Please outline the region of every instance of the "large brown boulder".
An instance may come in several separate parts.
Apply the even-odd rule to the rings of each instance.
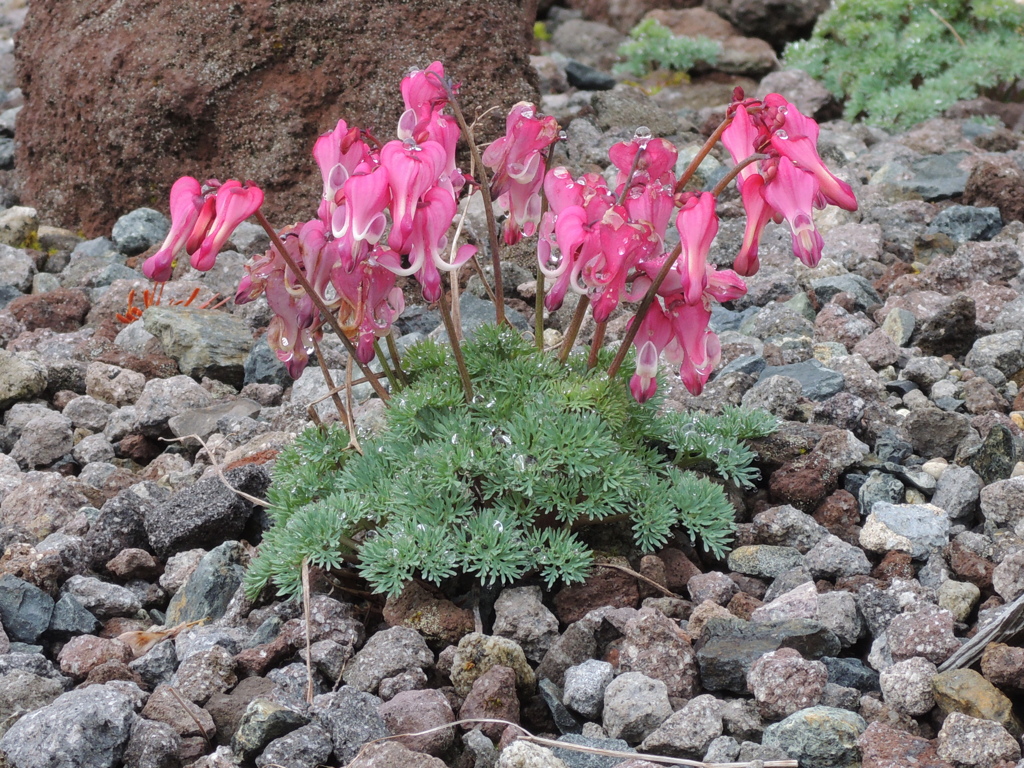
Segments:
[[[463,84],[461,101],[468,120],[494,104],[506,109],[521,99],[536,99],[536,81],[527,61],[536,0],[489,0],[484,4],[453,0],[408,0],[384,3],[367,0],[216,0],[168,3],[161,0],[33,0],[16,42],[18,77],[26,99],[18,121],[18,163],[24,203],[37,207],[45,218],[93,235],[107,234],[118,216],[142,204],[166,211],[168,190],[177,176],[252,179],[267,191],[267,215],[278,225],[314,215],[321,182],[310,152],[314,139],[343,118],[389,140],[402,109],[398,84],[407,70],[442,59],[449,74]],[[482,127],[484,132],[503,129],[504,118],[494,111]]]

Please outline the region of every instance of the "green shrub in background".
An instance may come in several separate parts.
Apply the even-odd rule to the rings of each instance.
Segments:
[[[845,100],[845,118],[862,118],[881,127],[903,129],[934,116],[960,100],[984,94],[998,99],[1019,95],[1024,71],[1024,4],[1009,0],[931,0],[840,0],[819,19],[810,39],[789,44],[784,55],[786,66],[802,69],[821,81],[835,95]]]
[[[777,422],[771,414],[728,409],[720,416],[685,413],[659,414],[654,400],[639,405],[628,392],[626,374],[610,379],[603,372],[611,358],[588,371],[585,354],[572,355],[565,367],[513,331],[486,326],[463,349],[475,391],[489,393],[467,404],[449,346],[427,340],[407,350],[402,362],[412,383],[393,397],[382,433],[362,443],[362,455],[345,449],[349,438],[341,428],[307,430],[278,458],[268,495],[273,522],[245,578],[251,597],[271,583],[282,596],[300,595],[302,562],[327,569],[354,561],[375,591],[396,595],[414,576],[436,583],[457,575],[473,575],[485,585],[508,582],[533,572],[549,584],[578,582],[586,576],[594,554],[584,541],[588,526],[626,520],[631,525],[633,541],[624,544],[648,552],[662,547],[679,528],[721,558],[734,530],[733,510],[721,485],[697,471],[711,473],[741,487],[749,487],[758,474],[751,464],[756,455],[742,441],[774,431]]]
[[[618,54],[626,60],[615,67],[616,71],[644,78],[651,70],[658,69],[687,72],[699,62],[714,65],[721,50],[720,43],[704,36],[695,38],[673,35],[672,31],[654,19],[645,19],[632,29],[629,35],[631,39],[619,46]]]

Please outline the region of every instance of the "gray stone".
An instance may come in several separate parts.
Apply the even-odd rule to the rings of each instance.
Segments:
[[[327,762],[333,749],[330,734],[322,727],[316,724],[308,724],[270,742],[262,753],[255,758],[256,765],[261,768],[314,768]]]
[[[536,744],[521,740],[517,740],[502,750],[494,768],[568,768],[564,762],[555,756],[551,750]]]
[[[172,417],[167,423],[175,437],[185,437],[189,435],[197,435],[204,440],[218,429],[218,421],[223,418],[240,419],[247,417],[256,417],[263,407],[255,401],[245,398],[228,398],[202,408],[188,410]]]
[[[44,677],[22,669],[14,669],[0,676],[0,737],[23,715],[48,705],[64,692],[65,688],[60,679]]]
[[[893,183],[897,188],[918,194],[926,201],[933,201],[951,198],[963,193],[969,173],[957,167],[964,158],[964,152],[949,152],[941,155],[926,155],[913,160],[909,164],[910,177],[906,179],[895,179]]]
[[[64,593],[54,606],[48,629],[60,635],[70,635],[93,634],[98,631],[100,624],[96,617],[81,604],[72,594]]]
[[[124,764],[133,768],[179,768],[182,748],[182,738],[168,724],[145,719],[140,717],[134,721],[124,755]]]
[[[818,595],[816,612],[813,618],[834,633],[844,648],[853,646],[860,638],[863,633],[863,622],[857,608],[855,597],[849,592],[842,590],[836,590]]]
[[[132,700],[124,694],[105,686],[92,686],[64,694],[47,706],[26,715],[16,722],[0,740],[0,749],[15,768],[113,768],[121,763],[136,717]]]
[[[528,659],[536,663],[540,662],[558,635],[559,623],[557,617],[542,603],[542,591],[540,587],[522,587],[504,589],[494,604],[495,616],[493,630],[495,635],[511,639],[520,646]]]
[[[844,292],[854,297],[854,307],[856,311],[867,311],[870,307],[882,304],[882,299],[867,278],[857,274],[848,273],[832,277],[825,277],[811,280],[810,284],[820,302],[824,304],[837,294]]]
[[[11,640],[24,643],[34,643],[49,626],[54,606],[54,599],[35,586],[10,574],[0,575],[0,623]]]
[[[134,256],[163,241],[170,229],[170,223],[166,216],[155,210],[148,208],[138,208],[118,218],[112,229],[112,238],[119,251],[127,256]]]
[[[459,302],[461,323],[465,339],[472,340],[479,328],[485,325],[493,325],[495,321],[495,311],[493,303],[488,300],[481,299],[470,293],[461,293]],[[530,330],[529,322],[518,312],[513,310],[506,310],[506,317],[513,327],[520,331]],[[438,341],[446,342],[448,338],[443,325],[434,329],[428,336]]]
[[[206,478],[184,489],[166,501],[145,509],[143,523],[150,543],[157,554],[163,557],[185,550],[209,546],[219,541],[240,538],[254,509],[253,503],[233,492],[218,478]],[[269,475],[262,465],[249,464],[226,471],[225,476],[232,487],[258,497],[263,496],[269,484]]]
[[[68,418],[55,411],[47,411],[31,419],[22,429],[20,437],[9,454],[25,468],[31,469],[41,466],[48,466],[72,451],[73,446],[72,423]]]
[[[944,510],[951,520],[968,517],[976,511],[984,483],[981,478],[972,468],[955,465],[949,465],[937,482],[935,492],[930,503]]]
[[[13,247],[14,243],[8,244],[0,243],[0,285],[8,286],[22,293],[27,293],[31,290],[33,277],[36,272],[35,262],[27,252],[19,248]]]
[[[45,367],[35,359],[26,355],[15,354],[0,348],[0,411],[4,411],[16,402],[32,398],[44,393],[47,381]]]
[[[241,387],[244,380],[244,366],[253,343],[251,331],[243,320],[221,311],[188,307],[167,307],[153,306],[145,311],[142,319],[147,331],[160,339],[166,354],[177,361],[182,374],[195,378],[208,377]]]
[[[64,586],[65,592],[73,597],[85,608],[101,620],[122,616],[135,616],[142,608],[139,598],[127,588],[89,576],[75,575],[68,579]]]
[[[115,457],[115,450],[107,438],[102,434],[87,435],[75,445],[72,451],[72,456],[79,464],[84,465],[96,462],[111,462]]]
[[[845,379],[842,374],[824,367],[816,359],[804,362],[778,366],[768,366],[760,373],[759,380],[765,379],[771,376],[778,375],[786,376],[797,380],[801,385],[803,396],[816,401],[824,400],[841,391],[845,386]]]
[[[827,579],[834,580],[838,578],[869,574],[872,567],[870,562],[862,550],[830,534],[818,541],[804,557],[804,564],[815,579]]]
[[[937,666],[930,661],[921,657],[914,657],[896,663],[881,672],[879,680],[885,703],[912,717],[924,716],[936,705],[932,687],[932,679],[937,673]]]
[[[962,414],[943,411],[936,408],[928,408],[912,411],[904,420],[903,427],[908,435],[916,453],[926,458],[953,458],[962,440],[967,437],[971,429],[968,417]]]
[[[757,514],[752,521],[753,535],[758,543],[793,547],[803,553],[808,552],[814,545],[828,534],[827,530],[813,519],[814,518],[790,505],[777,506]]]
[[[972,369],[990,366],[997,369],[1008,378],[1014,377],[1024,366],[1024,330],[1011,330],[982,336],[973,345],[965,360],[965,364]]]
[[[268,344],[266,333],[253,343],[243,367],[243,381],[246,385],[255,383],[266,384],[275,384],[284,388],[291,387],[293,380],[285,367]]]
[[[419,633],[407,627],[398,626],[373,634],[360,651],[354,656],[346,667],[342,678],[346,684],[354,689],[371,693],[377,691],[380,682],[410,668],[430,668],[434,662],[434,656]]]
[[[887,314],[881,326],[881,330],[899,347],[904,347],[909,342],[915,328],[916,318],[910,311],[896,307]]]
[[[1002,228],[1003,224],[999,209],[995,207],[980,207],[961,205],[952,205],[940,211],[925,231],[926,234],[943,233],[958,242],[991,240]]]
[[[345,764],[352,760],[366,742],[391,735],[377,709],[382,702],[375,696],[346,685],[334,692],[315,697],[311,711],[316,720],[330,735],[333,746],[333,754],[340,764]]]
[[[614,678],[613,666],[607,662],[594,659],[589,659],[581,664],[573,666],[566,670],[563,697],[563,703],[571,709],[588,718],[597,718],[601,713],[606,689]]]
[[[873,505],[860,534],[860,545],[870,551],[883,553],[894,549],[910,553],[914,558],[923,558],[933,550],[944,547],[949,541],[950,522],[944,511],[930,504],[892,504],[880,502]]]
[[[248,555],[243,545],[236,541],[227,541],[206,554],[181,589],[176,592],[167,609],[167,625],[171,625],[204,619],[212,621],[224,615],[231,600],[240,585],[244,571],[243,564],[248,561]]]
[[[992,578],[994,591],[1008,604],[1024,593],[1024,550],[1020,550],[1005,557],[994,570]]]
[[[147,653],[141,657],[129,663],[129,668],[139,675],[145,685],[150,689],[154,690],[160,685],[169,684],[178,665],[178,661],[174,641],[166,640],[157,644]]]
[[[149,549],[150,545],[146,532],[144,522],[145,515],[170,494],[167,490],[150,482],[142,482],[122,491],[104,503],[99,512],[90,523],[90,527],[84,538],[90,553],[90,564],[95,568],[102,567],[122,551],[129,548]]]
[[[763,746],[781,748],[792,758],[798,760],[801,768],[852,768],[860,763],[860,753],[856,740],[868,725],[859,715],[845,710],[816,706],[793,713],[781,722],[770,725],[764,730]]]
[[[563,748],[553,747],[552,752],[556,759],[562,761],[567,768],[611,768],[621,762],[621,758],[612,757],[593,753],[589,753]],[[579,746],[630,753],[637,753],[625,740],[596,737],[570,733],[559,737],[558,742]],[[600,728],[595,722],[594,725],[600,732]]]
[[[951,712],[945,720],[937,738],[937,752],[939,757],[956,765],[977,766],[994,766],[1019,760],[1021,756],[1021,747],[1015,738],[1000,724],[991,720],[972,717],[959,712]]]
[[[664,683],[637,672],[627,672],[617,677],[606,689],[603,709],[602,724],[610,737],[623,739],[632,744],[639,744],[673,714],[668,697],[668,690]]]
[[[724,733],[720,702],[709,693],[692,698],[684,707],[675,712],[653,732],[645,738],[640,747],[645,752],[697,760],[703,756],[713,741]]]
[[[796,548],[765,545],[749,545],[735,548],[729,555],[727,563],[730,570],[740,573],[756,577],[773,579],[782,573],[794,567],[804,564],[804,557]]]
[[[996,524],[1015,526],[1020,520],[1024,519],[1024,476],[1017,477],[995,482],[982,488],[980,494],[980,510],[986,521]]]
[[[135,402],[136,416],[136,425],[139,431],[150,436],[161,436],[170,418],[185,410],[205,407],[211,403],[212,397],[209,392],[188,376],[181,375],[163,379],[152,379],[146,382],[142,393]],[[108,399],[96,394],[101,399]]]
[[[89,364],[86,370],[86,391],[87,395],[119,407],[128,406],[134,410],[135,403],[142,395],[147,382],[145,376],[139,372],[95,361]],[[161,427],[174,412],[172,409],[162,420]],[[164,384],[153,384],[154,388],[164,389]],[[184,385],[184,376],[177,384]],[[207,400],[210,394],[202,390]]]
[[[250,702],[231,741],[232,751],[244,761],[253,760],[272,741],[307,724],[308,719],[299,713],[265,699],[257,698]]]

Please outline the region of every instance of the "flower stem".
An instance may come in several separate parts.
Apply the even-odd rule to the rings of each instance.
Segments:
[[[607,324],[607,321],[597,323],[594,334],[589,353],[587,365],[587,370],[591,370],[596,366],[599,351],[603,343]]]
[[[398,390],[398,382],[387,361],[378,339],[374,339],[373,346],[375,353],[384,373],[390,384],[392,391]]]
[[[393,331],[392,331],[385,337],[391,358],[395,373],[403,385],[408,385],[408,378],[401,366],[400,354],[395,341]]]
[[[535,312],[535,342],[539,351],[543,352],[544,346],[544,317],[545,279],[544,274],[538,271],[536,279]]]
[[[315,336],[311,335],[311,337],[317,361],[329,391],[331,391],[331,397],[340,418],[350,432],[352,429],[352,421],[347,411],[343,405],[340,397],[336,390],[334,382],[321,351],[320,346]]]
[[[334,314],[327,306],[308,281],[306,277],[288,253],[280,237],[267,220],[261,210],[257,210],[255,214],[258,222],[265,230],[287,266],[292,271],[300,285],[342,341],[351,357],[355,359],[361,370],[377,394],[387,404],[389,400],[389,395],[375,374],[365,364],[358,360],[355,347],[345,333]]]
[[[471,402],[473,398],[473,392],[472,385],[459,342],[446,295],[442,289],[438,304],[449,339],[454,356],[455,356],[467,403]]]
[[[674,190],[677,195],[682,190],[692,177],[703,161],[721,138],[722,135],[731,123],[732,117],[728,115],[710,136],[678,180]]]
[[[482,194],[493,268],[496,320],[497,325],[502,325],[505,321],[503,285],[496,223],[494,217],[488,176],[470,128],[466,122],[454,93],[448,85],[444,84],[452,110],[470,150],[480,181],[480,189]]]
[[[753,154],[742,161],[732,168],[716,185],[711,192],[711,195],[717,198],[739,174],[743,169],[752,163],[766,158],[768,155],[760,154]]]
[[[586,311],[590,304],[589,297],[585,295],[580,298],[574,315],[564,338],[562,347],[559,354],[559,362],[564,364],[567,360],[583,322]]]
[[[613,378],[617,373],[641,325],[643,320],[655,298],[658,291],[681,252],[681,243],[679,243],[668,256],[643,299],[622,341],[615,357],[608,371],[609,378]]]

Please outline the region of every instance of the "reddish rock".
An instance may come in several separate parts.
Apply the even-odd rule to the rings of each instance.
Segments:
[[[42,328],[47,328],[59,333],[66,333],[74,331],[81,327],[91,306],[88,296],[82,290],[61,288],[49,292],[16,298],[7,305],[8,310],[30,331]]]
[[[747,687],[754,695],[760,715],[768,720],[780,720],[797,711],[819,704],[828,680],[828,670],[822,662],[806,660],[796,649],[783,648],[766,654],[756,660],[746,675]]]
[[[658,556],[665,565],[665,586],[671,591],[677,594],[684,594],[690,578],[702,572],[700,568],[695,564],[679,549],[667,548],[658,552]]]
[[[593,609],[606,606],[619,607],[636,607],[639,601],[639,591],[636,578],[616,569],[595,567],[590,575],[584,582],[568,586],[559,591],[554,598],[555,613],[562,624],[570,624],[580,619]],[[606,561],[628,566],[628,562],[623,558],[613,558]],[[595,563],[601,563],[603,558],[597,557]]]
[[[884,556],[882,560],[874,569],[871,574],[874,578],[887,581],[894,578],[911,579],[915,577],[915,570],[912,563],[912,559],[909,553],[891,550]]]
[[[519,700],[516,688],[516,673],[510,668],[502,666],[495,666],[479,677],[474,683],[459,712],[459,719],[482,718],[502,719],[519,724]],[[484,734],[493,740],[497,740],[506,726],[494,723],[488,723],[479,725]],[[462,726],[465,731],[474,728],[473,723]]]
[[[395,735],[425,731],[454,722],[455,718],[453,710],[444,695],[436,689],[401,692],[379,707],[378,711],[391,733]],[[450,748],[454,740],[453,728],[443,728],[422,736],[412,736],[396,740],[413,751],[439,756]],[[501,669],[512,674],[512,695],[515,702],[515,683],[514,672],[506,667],[494,667],[487,675]],[[486,675],[473,686],[479,685]]]
[[[229,744],[233,735],[237,729],[249,704],[256,698],[267,698],[275,688],[274,682],[262,677],[250,677],[240,681],[230,694],[219,692],[214,693],[203,708],[215,724],[217,736],[217,743],[224,745]]]
[[[984,590],[992,588],[992,580],[995,564],[970,550],[960,542],[954,539],[946,548],[946,554],[951,568],[957,575]]]
[[[103,638],[112,639],[117,638],[121,635],[128,632],[144,632],[151,626],[150,622],[139,619],[124,617],[114,617],[104,622],[98,635]]]
[[[440,646],[457,645],[460,639],[474,630],[474,619],[471,610],[460,608],[442,595],[430,592],[420,583],[414,581],[409,583],[397,597],[387,599],[383,613],[384,620],[390,626],[402,626],[417,630],[430,645]]]
[[[0,503],[0,524],[21,527],[37,540],[41,540],[70,521],[79,508],[90,503],[85,494],[85,487],[74,478],[66,478],[54,472],[35,472],[29,474],[23,483],[5,495]]]
[[[831,494],[820,504],[813,514],[814,519],[831,533],[847,542],[859,546],[860,518],[859,506],[856,497],[847,491],[840,489]]]
[[[919,655],[935,664],[940,664],[960,648],[961,643],[954,635],[954,619],[950,612],[930,604],[922,604],[917,611],[900,614],[893,618],[887,627],[888,648],[894,662],[903,661]]]
[[[629,620],[624,627],[624,637],[619,647],[618,665],[620,673],[629,672],[640,672],[654,679],[662,681],[667,686],[669,695],[688,699],[693,697],[699,689],[697,660],[689,637],[677,624],[656,610],[644,609],[636,617]]]
[[[608,0],[569,0],[568,6],[581,12],[586,20],[601,22],[615,28],[624,34],[629,33],[636,24],[640,22],[649,11],[657,9],[680,9],[693,8],[701,5],[701,0],[632,0],[628,2],[608,2]]]
[[[81,635],[73,638],[66,643],[58,656],[58,662],[63,673],[77,680],[82,680],[95,668],[109,661],[119,661],[126,664],[134,659],[131,649],[125,644],[115,639],[106,639],[90,635]]]
[[[894,728],[881,722],[876,721],[869,724],[867,728],[858,738],[857,742],[862,754],[862,768],[906,768],[910,766],[917,768],[954,768],[939,757],[933,742]]]
[[[283,659],[294,651],[293,645],[285,638],[279,636],[270,642],[243,651],[235,656],[235,660],[239,674],[261,676],[274,667]]]
[[[641,575],[658,585],[664,587],[667,580],[665,562],[655,555],[645,555],[641,559],[638,571]],[[638,587],[642,599],[653,596],[662,596],[666,593],[647,582],[641,582]]]
[[[55,596],[59,587],[70,575],[59,553],[55,551],[39,552],[29,544],[15,542],[8,545],[0,561],[0,575],[10,574],[30,583]]]
[[[342,118],[390,139],[403,108],[398,83],[409,68],[445,58],[446,72],[463,84],[463,110],[469,120],[496,103],[506,109],[521,99],[535,99],[536,79],[527,63],[537,0],[502,0],[468,4],[451,0],[414,0],[402,3],[241,0],[177,4],[171,14],[165,6],[137,0],[110,5],[102,0],[41,0],[31,4],[16,47],[18,78],[26,100],[19,118],[18,168],[24,170],[22,198],[46,219],[83,227],[88,235],[107,234],[117,215],[144,204],[166,209],[169,186],[184,172],[200,178],[252,178],[267,191],[266,213],[282,225],[315,212],[321,180],[309,154],[315,138]],[[496,111],[477,134],[478,141],[504,126],[504,118]]]
[[[790,504],[805,512],[813,511],[829,494],[836,490],[839,474],[835,467],[831,458],[822,453],[813,452],[785,464],[772,474],[769,483],[770,491],[773,499],[784,504]]]
[[[144,550],[136,548],[126,548],[106,564],[106,569],[116,576],[124,580],[141,579],[151,579],[159,575],[163,570],[160,564],[153,555]]]
[[[117,451],[120,457],[133,460],[141,464],[147,464],[163,452],[165,446],[156,439],[137,434],[125,436],[117,445]]]
[[[145,688],[145,683],[139,675],[128,667],[122,659],[111,659],[93,668],[89,673],[80,687],[87,687],[91,685],[100,685],[116,680],[132,682],[141,688]]]
[[[993,206],[999,208],[1003,221],[1024,221],[1024,170],[1012,162],[981,162],[974,167],[966,183],[963,198],[964,204],[982,207]]]
[[[753,611],[765,604],[760,600],[743,592],[739,592],[731,599],[726,607],[731,614],[743,620],[749,620]]]
[[[208,712],[174,693],[169,685],[159,685],[150,696],[140,715],[147,719],[165,723],[183,737],[213,737],[218,731],[211,716]]]
[[[994,685],[1005,690],[1010,689],[1018,691],[1024,691],[1024,648],[1012,646],[1001,643],[988,643],[981,658],[981,668],[983,676]]]

